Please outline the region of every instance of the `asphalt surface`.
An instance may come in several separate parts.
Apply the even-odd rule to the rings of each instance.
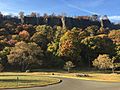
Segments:
[[[8,90],[120,90],[120,83],[111,83],[107,82],[109,83],[105,82],[91,81],[82,80],[72,79],[63,78],[62,80],[63,80],[60,84],[52,85],[44,87],[39,87],[29,88],[15,89],[5,89]]]

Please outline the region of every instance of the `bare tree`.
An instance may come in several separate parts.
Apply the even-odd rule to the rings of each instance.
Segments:
[[[62,13],[62,18],[61,19],[62,23],[62,27],[65,29],[66,28],[65,19],[66,13]]]
[[[19,16],[21,20],[21,23],[24,24],[24,12],[20,11],[22,12],[19,12]]]
[[[37,17],[37,13],[36,12],[32,12],[30,16],[33,17]]]

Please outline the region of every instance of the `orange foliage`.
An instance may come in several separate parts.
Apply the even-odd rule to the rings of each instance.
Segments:
[[[19,35],[20,37],[24,39],[28,39],[30,35],[29,34],[26,30],[24,30],[20,32]]]

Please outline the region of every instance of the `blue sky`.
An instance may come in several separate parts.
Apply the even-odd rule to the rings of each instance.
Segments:
[[[53,13],[58,14],[65,13],[69,16],[87,15],[97,14],[102,15],[108,15],[111,20],[114,21],[120,21],[120,0],[0,0],[0,11],[5,14],[13,14],[17,15],[18,12],[23,11],[27,14],[29,14],[31,12],[37,12],[41,14],[39,15],[43,15],[43,13],[47,13],[49,14]]]

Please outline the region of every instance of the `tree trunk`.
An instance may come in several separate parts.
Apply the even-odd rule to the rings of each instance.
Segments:
[[[70,73],[70,68],[68,68],[68,73]]]
[[[115,68],[112,68],[112,73],[115,73]]]

